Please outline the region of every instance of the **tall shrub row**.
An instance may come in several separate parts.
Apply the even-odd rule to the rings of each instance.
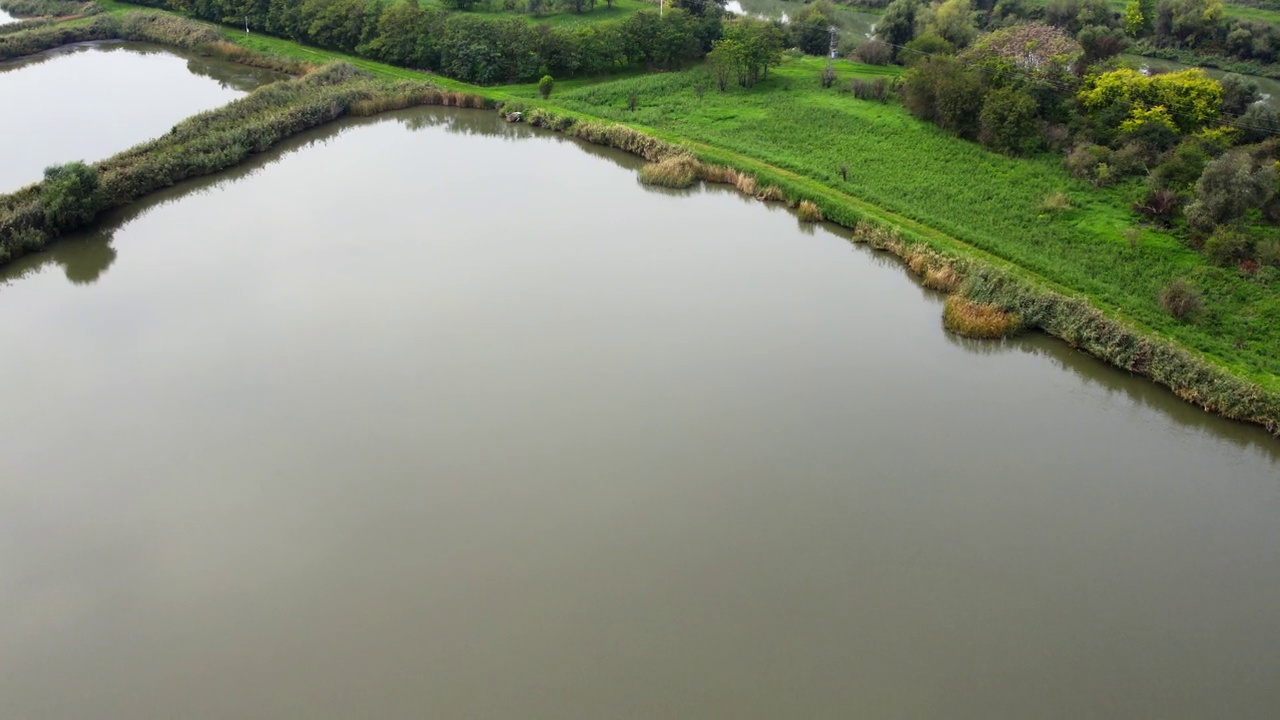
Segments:
[[[597,74],[630,67],[675,68],[705,52],[704,44],[718,34],[719,16],[698,17],[678,8],[663,12],[641,11],[624,20],[567,27],[532,25],[518,17],[489,17],[425,7],[412,0],[385,3],[380,0],[130,0],[138,4],[178,11],[204,20],[226,23],[316,46],[405,67],[432,71],[477,85],[535,81],[542,76],[566,77]]]

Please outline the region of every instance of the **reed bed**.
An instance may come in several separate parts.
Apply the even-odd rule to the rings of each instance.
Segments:
[[[640,180],[645,184],[678,189],[686,188],[692,186],[698,179],[702,169],[701,165],[696,159],[689,155],[672,155],[657,162],[648,164],[640,168],[639,175]]]
[[[800,201],[797,207],[797,211],[800,218],[803,222],[817,223],[824,220],[824,215],[819,206],[808,199]]]
[[[61,18],[85,16],[101,12],[101,8],[94,2],[86,2],[75,0],[0,0],[0,8],[19,18]]]
[[[944,328],[966,337],[982,339],[1001,339],[1012,335],[1019,329],[1019,319],[999,306],[971,301],[957,294],[948,295],[944,304],[943,315]]]

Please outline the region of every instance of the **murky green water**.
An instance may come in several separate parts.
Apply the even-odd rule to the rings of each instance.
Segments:
[[[1122,56],[1126,63],[1134,67],[1141,68],[1159,67],[1169,71],[1176,71],[1189,68],[1194,66],[1177,62],[1127,54]],[[1280,108],[1280,81],[1265,77],[1253,75],[1242,75],[1257,83],[1259,91],[1265,95],[1268,102],[1275,107]],[[1229,73],[1214,68],[1200,67],[1206,74],[1215,79],[1220,79]]]
[[[116,43],[75,46],[16,61],[0,63],[0,96],[4,108],[0,116],[0,192],[9,192],[40,179],[45,166],[75,160],[96,161],[167,132],[175,123],[193,114],[225,104],[261,84],[280,78],[278,74],[206,59],[178,55],[155,46]]]
[[[781,19],[787,22],[792,17],[800,14],[806,8],[804,3],[787,0],[731,0],[725,7],[730,13],[768,19]],[[855,10],[846,6],[835,5],[833,21],[837,23],[842,37],[847,40],[860,41],[869,37],[880,15]]]
[[[9,267],[0,305],[0,718],[781,718],[1275,718],[1280,695],[1280,445],[1260,431],[1216,419],[1043,337],[990,345],[957,340],[940,330],[940,302],[888,259],[729,191],[655,192],[636,184],[633,159],[499,122],[490,113],[428,109],[328,129],[216,180],[185,186],[117,215],[104,231]]]

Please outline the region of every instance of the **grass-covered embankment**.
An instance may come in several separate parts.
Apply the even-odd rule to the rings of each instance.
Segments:
[[[1280,394],[1274,387],[1237,372],[1108,308],[1106,312],[1074,290],[917,220],[792,171],[735,152],[699,143],[678,144],[649,133],[575,113],[533,106],[525,109],[525,120],[591,142],[623,149],[661,165],[644,176],[659,185],[683,185],[689,175],[710,182],[728,183],[759,199],[784,201],[798,209],[806,203],[816,206],[824,218],[854,230],[853,240],[896,255],[929,287],[958,295],[964,302],[953,302],[947,323],[952,329],[990,338],[1028,329],[1040,329],[1100,359],[1168,386],[1181,398],[1229,418],[1259,424],[1273,433],[1280,433]]]
[[[1142,191],[1136,185],[1099,188],[1071,178],[1058,157],[1008,158],[956,138],[914,118],[897,104],[855,99],[846,89],[851,75],[884,70],[837,63],[843,78],[828,90],[817,82],[822,61],[790,60],[756,89],[716,92],[710,79],[699,70],[635,78],[560,93],[551,99],[559,107],[653,131],[658,136],[753,159],[811,181],[812,185],[851,195],[1025,269],[1059,287],[1085,295],[1108,312],[1164,334],[1270,389],[1280,388],[1280,281],[1270,269],[1253,275],[1215,265],[1170,234],[1151,227],[1131,232],[1141,221],[1130,208]],[[1205,293],[1205,312],[1190,321],[1173,318],[1159,304],[1160,290],[1177,278],[1187,278]],[[1070,199],[1070,209],[1046,211],[1045,198],[1059,193]]]
[[[424,82],[389,82],[374,78],[347,64],[331,64],[297,79],[269,84],[225,106],[184,120],[166,135],[116,155],[89,168],[72,165],[72,170],[51,172],[44,181],[0,197],[0,264],[41,248],[60,235],[90,225],[97,215],[188,179],[226,169],[288,137],[346,115],[364,115],[430,103],[484,108],[483,98],[445,91]]]

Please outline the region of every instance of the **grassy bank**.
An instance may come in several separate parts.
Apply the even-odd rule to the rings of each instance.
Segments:
[[[0,34],[0,61],[19,58],[75,43],[116,40],[146,42],[174,47],[208,57],[299,75],[315,68],[317,64],[245,48],[229,42],[213,27],[174,16],[147,12],[121,12],[112,14],[98,14],[59,21],[30,21],[15,32]]]
[[[852,79],[886,70],[838,62],[839,81],[828,90],[817,82],[823,61],[798,58],[787,62],[757,89],[716,92],[712,80],[697,70],[631,79],[567,91],[551,98],[557,107],[650,130],[667,139],[684,138],[703,146],[754,159],[883,208],[1027,270],[1059,287],[1080,293],[1117,316],[1162,333],[1269,388],[1277,388],[1280,371],[1280,281],[1271,270],[1252,275],[1214,265],[1167,233],[1143,227],[1136,243],[1130,230],[1140,222],[1130,208],[1141,190],[1135,184],[1100,189],[1071,178],[1055,156],[1015,159],[990,152],[914,119],[896,104],[856,99],[844,89]],[[1206,312],[1193,322],[1178,321],[1157,302],[1162,288],[1178,277],[1188,278],[1207,296]],[[1071,208],[1057,212],[1046,211],[1044,199],[1057,193],[1067,196]]]
[[[164,136],[121,153],[86,169],[77,168],[47,175],[46,180],[0,198],[0,263],[40,249],[62,234],[88,226],[103,211],[118,207],[185,180],[226,169],[290,136],[346,115],[366,115],[423,104],[485,107],[483,98],[449,92],[423,82],[392,82],[376,79],[349,65],[336,62],[297,79],[273,83],[223,107],[186,119]]]
[[[56,17],[60,18],[95,14],[101,10],[92,0],[0,0],[0,10],[4,10],[15,17],[22,18]]]
[[[729,184],[761,200],[784,202],[796,208],[807,202],[817,207],[826,219],[853,229],[852,239],[897,256],[927,285],[944,292],[953,292],[981,310],[968,319],[981,322],[947,321],[950,328],[983,337],[1002,336],[1021,330],[1039,329],[1115,366],[1148,377],[1173,390],[1182,399],[1229,418],[1259,424],[1274,434],[1280,433],[1280,391],[1227,369],[1223,365],[1111,312],[1105,312],[1074,292],[936,229],[800,175],[745,156],[706,145],[674,143],[624,125],[600,121],[581,114],[534,107],[524,109],[526,121],[572,135],[588,142],[619,148],[665,166],[689,166],[689,159],[672,162],[672,158],[691,154],[697,176],[705,181]]]

